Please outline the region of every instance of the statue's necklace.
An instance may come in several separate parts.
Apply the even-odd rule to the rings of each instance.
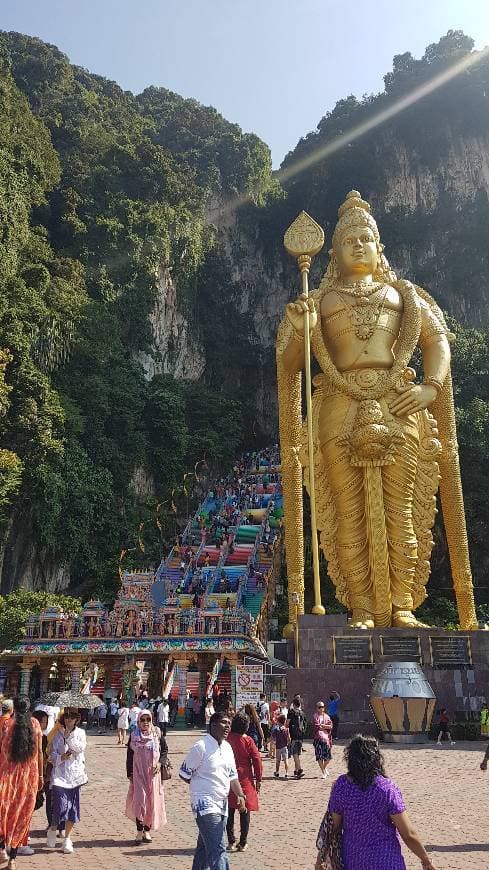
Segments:
[[[341,291],[335,291],[341,300],[349,310],[349,314],[354,330],[355,336],[362,341],[367,341],[371,339],[376,329],[383,310],[388,288],[385,285],[375,286],[371,289],[372,285],[364,283],[354,288],[341,288]],[[381,299],[375,302],[368,297],[381,290],[385,288]],[[344,298],[343,294],[354,296],[355,300],[352,305]],[[367,294],[360,291],[367,290],[371,291]]]

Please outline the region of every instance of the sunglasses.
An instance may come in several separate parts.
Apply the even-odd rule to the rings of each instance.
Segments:
[[[142,723],[146,722],[150,722],[152,721],[151,718],[147,717],[142,717],[138,720]]]

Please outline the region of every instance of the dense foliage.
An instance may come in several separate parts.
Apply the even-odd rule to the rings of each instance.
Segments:
[[[72,66],[55,47],[19,34],[4,34],[1,42],[0,141],[0,346],[10,350],[0,406],[4,412],[0,461],[0,521],[4,526],[3,589],[22,581],[22,566],[15,562],[18,538],[27,533],[33,537],[45,570],[58,563],[69,566],[74,588],[109,595],[116,579],[119,550],[126,547],[141,562],[158,559],[160,539],[155,520],[156,503],[164,503],[157,516],[166,530],[172,489],[182,499],[181,478],[204,456],[209,467],[230,462],[243,438],[246,397],[234,398],[229,379],[214,380],[212,390],[159,375],[146,382],[139,355],[154,355],[150,318],[157,292],[157,274],[162,263],[170,268],[184,306],[201,305],[195,285],[216,245],[215,234],[204,218],[211,197],[246,195],[258,203],[273,189],[269,149],[255,136],[244,134],[212,110],[163,89],[149,88],[138,99],[111,82]],[[150,493],[138,493],[132,482],[138,467],[150,474]],[[203,346],[213,346],[212,335],[203,328]]]
[[[69,596],[50,593],[42,591],[34,592],[21,589],[4,597],[0,597],[0,648],[7,648],[20,640],[25,634],[27,620],[30,615],[39,613],[47,607],[58,606],[67,612],[78,613],[81,609],[81,603],[79,599]]]

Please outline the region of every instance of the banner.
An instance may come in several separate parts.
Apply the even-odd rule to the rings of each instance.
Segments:
[[[162,695],[163,699],[168,699],[170,695],[174,682],[176,669],[174,662],[172,664],[171,670],[168,672],[165,665],[166,674],[164,674],[164,681]]]
[[[206,698],[208,699],[212,697],[212,691],[217,679],[219,673],[220,667],[220,659],[217,659],[214,666],[212,671],[209,676],[206,693]]]
[[[246,704],[251,704],[255,706],[259,701],[259,697],[263,690],[263,665],[258,664],[254,665],[244,665],[240,664],[236,666],[236,709],[239,710]]]

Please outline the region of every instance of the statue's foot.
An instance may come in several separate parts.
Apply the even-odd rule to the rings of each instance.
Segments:
[[[411,610],[394,610],[392,614],[392,627],[399,628],[425,628],[429,626],[417,620]]]
[[[372,614],[366,611],[362,610],[358,610],[354,609],[352,612],[352,616],[348,622],[349,627],[353,628],[366,629],[374,629],[374,618]]]

